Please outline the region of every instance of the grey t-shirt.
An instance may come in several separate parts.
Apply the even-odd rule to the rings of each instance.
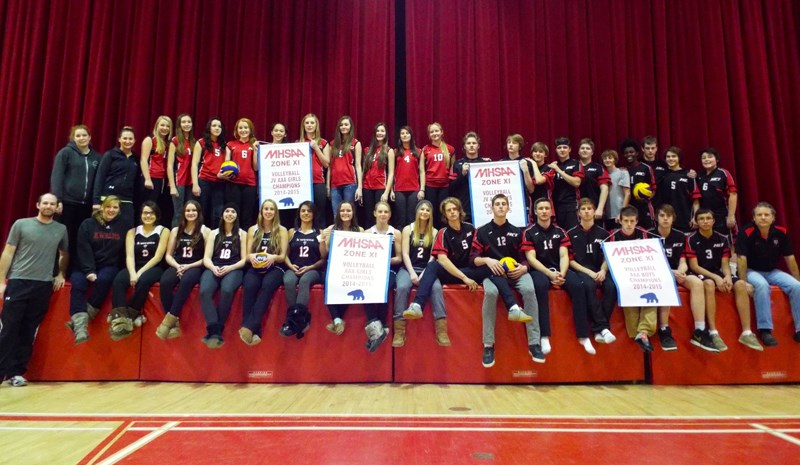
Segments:
[[[56,254],[59,249],[66,251],[68,247],[67,231],[63,224],[53,221],[47,224],[42,223],[35,217],[19,219],[14,223],[10,231],[7,243],[16,247],[10,270],[8,274],[8,279],[22,279],[49,282],[53,280],[53,270]]]
[[[607,205],[607,218],[615,218],[619,215],[622,208],[624,197],[623,187],[630,187],[630,176],[627,169],[619,168],[614,171],[609,173],[611,184],[609,191]]]

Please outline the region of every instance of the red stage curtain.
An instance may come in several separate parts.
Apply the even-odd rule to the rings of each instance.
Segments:
[[[497,159],[504,152],[505,136],[518,131],[530,143],[539,140],[550,144],[560,135],[570,136],[576,157],[579,138],[592,137],[597,145],[596,155],[606,148],[616,148],[622,138],[657,135],[661,151],[672,144],[684,149],[684,166],[699,168],[699,150],[705,146],[715,146],[722,154],[721,166],[731,170],[740,188],[740,222],[750,219],[750,209],[759,200],[771,201],[779,210],[779,222],[788,223],[796,243],[800,242],[800,192],[796,181],[800,175],[800,162],[794,161],[792,134],[800,134],[800,91],[796,84],[800,71],[797,3],[790,0],[715,0],[699,2],[692,0],[505,0],[501,2],[482,0],[406,0],[406,45],[408,120],[425,142],[425,126],[434,119],[443,123],[446,140],[460,149],[462,136],[471,129],[479,132],[483,154]]]
[[[4,208],[0,209],[0,228],[4,237],[15,218],[32,215],[35,196],[49,188],[49,178],[54,155],[67,141],[69,127],[80,122],[90,125],[94,147],[102,152],[114,146],[119,127],[132,124],[137,130],[137,144],[151,132],[157,115],[175,116],[186,111],[194,117],[196,136],[200,136],[210,116],[221,116],[230,138],[236,118],[248,117],[254,121],[259,139],[272,140],[269,131],[273,122],[284,122],[291,140],[298,138],[302,116],[312,111],[320,117],[323,137],[331,138],[339,115],[350,114],[356,123],[356,136],[369,142],[374,124],[382,120],[394,126],[395,0],[261,1],[232,0],[223,2],[200,0],[165,2],[156,0],[118,1],[67,0],[43,1],[4,0],[0,2],[0,125],[6,128],[0,150],[0,171],[3,175]]]

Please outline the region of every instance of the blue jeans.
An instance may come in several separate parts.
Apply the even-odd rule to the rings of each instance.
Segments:
[[[331,200],[332,210],[335,218],[340,204],[344,201],[349,201],[353,202],[355,197],[355,192],[357,188],[357,184],[348,184],[337,187],[331,187]],[[354,210],[354,216],[356,213]]]
[[[70,315],[87,311],[86,302],[99,309],[111,289],[113,281],[119,270],[116,266],[102,266],[95,270],[97,277],[93,289],[92,294],[87,298],[86,294],[90,284],[83,272],[79,271],[74,271],[69,279],[72,285],[70,297]]]
[[[754,301],[755,305],[758,329],[773,329],[773,323],[771,311],[770,285],[775,285],[781,289],[789,297],[794,324],[795,332],[800,331],[800,281],[798,281],[791,275],[777,269],[766,272],[747,269],[747,281],[754,286]]]

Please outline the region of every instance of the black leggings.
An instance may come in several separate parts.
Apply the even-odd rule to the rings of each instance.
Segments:
[[[396,229],[401,229],[415,220],[416,207],[419,201],[418,202],[417,196],[419,191],[408,191],[406,192],[395,192],[395,197],[392,218],[392,224]],[[434,209],[432,213],[434,217],[438,216],[438,209]]]
[[[440,216],[434,213],[439,211],[439,208],[442,201],[449,196],[449,186],[444,187],[426,187],[425,194],[425,199],[431,202],[433,211],[434,225],[437,229],[439,229],[446,225]]]

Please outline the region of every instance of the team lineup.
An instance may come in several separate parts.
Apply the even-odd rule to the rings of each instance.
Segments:
[[[688,289],[694,326],[690,343],[710,353],[728,349],[716,326],[716,293],[734,293],[741,331],[737,342],[757,351],[779,343],[772,333],[770,284],[789,295],[796,339],[800,343],[800,275],[786,229],[775,224],[775,209],[765,201],[757,204],[747,225],[736,228],[738,200],[733,176],[719,165],[721,155],[712,148],[702,149],[700,172],[681,168],[682,150],[670,146],[659,159],[657,139],[623,140],[618,151],[606,150],[594,161],[594,142],[581,139],[577,159],[571,157],[571,141],[564,136],[555,140],[556,159],[549,162],[549,146],[536,141],[527,158],[520,134],[507,137],[505,160],[519,162],[529,226],[509,223],[510,198],[500,193],[490,198],[491,222],[473,227],[469,175],[472,164],[493,161],[480,155],[480,137],[473,131],[463,137],[464,157],[456,160],[456,149],[445,142],[441,124],[428,125],[429,143],[419,149],[411,127],[401,126],[396,143],[391,145],[387,124],[376,124],[368,147],[356,139],[352,118],[340,117],[331,142],[320,137],[320,121],[311,113],[302,118],[298,141],[309,143],[313,199],[288,210],[281,199],[258,201],[258,169],[258,145],[252,121],[239,118],[229,141],[220,119],[210,118],[200,139],[194,138],[192,117],[182,114],[174,131],[171,118],[161,115],[136,156],[134,128],[122,127],[116,146],[101,156],[92,147],[88,127],[73,126],[68,144],[55,156],[49,193],[37,199],[38,216],[19,220],[13,224],[0,261],[0,295],[5,300],[0,333],[0,375],[12,385],[22,386],[37,327],[46,313],[51,293],[71,281],[69,328],[77,345],[91,340],[88,325],[111,292],[110,338],[120,341],[140,327],[153,329],[161,340],[181,337],[180,320],[185,302],[197,284],[208,334],[201,340],[209,349],[220,348],[235,292],[242,286],[242,317],[238,333],[242,342],[253,347],[263,340],[262,323],[274,293],[283,285],[288,306],[281,335],[301,338],[310,326],[310,286],[325,283],[333,231],[347,231],[391,236],[392,248],[387,281],[395,301],[389,323],[389,302],[364,304],[367,351],[373,352],[390,337],[393,348],[403,347],[408,323],[419,318],[430,299],[434,320],[434,336],[439,346],[450,346],[443,284],[464,284],[472,292],[482,287],[483,367],[495,365],[497,298],[503,299],[509,320],[524,323],[531,360],[543,364],[551,350],[549,288],[565,289],[571,300],[576,340],[588,354],[597,354],[593,343],[614,343],[608,320],[617,304],[617,290],[600,246],[605,242],[660,238],[676,284]],[[627,334],[647,353],[655,349],[651,339],[656,335],[663,350],[678,349],[669,324],[670,309],[648,300],[646,307],[622,307]],[[146,322],[141,311],[150,288],[158,281],[164,318],[157,326]],[[345,330],[347,305],[328,305],[330,320],[324,328],[340,336]],[[288,142],[286,125],[278,123],[271,128],[272,144]],[[755,307],[755,329],[750,316],[751,296]],[[782,258],[790,273],[777,269]],[[411,288],[418,290],[409,303]]]

